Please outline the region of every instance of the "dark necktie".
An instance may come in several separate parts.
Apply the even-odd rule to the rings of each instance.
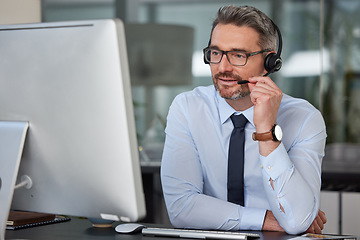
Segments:
[[[244,172],[244,154],[245,134],[244,130],[245,126],[248,121],[244,115],[240,114],[241,115],[232,115],[231,117],[234,127],[234,129],[231,135],[229,147],[228,164],[228,201],[234,203],[244,206],[244,184],[243,180]]]

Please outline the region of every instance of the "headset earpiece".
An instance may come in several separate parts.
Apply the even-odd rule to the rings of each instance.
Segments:
[[[281,57],[277,54],[275,53],[269,53],[265,58],[264,65],[265,69],[268,73],[269,74],[274,72],[279,71],[282,65],[282,61]]]
[[[281,33],[279,29],[275,23],[271,20],[272,23],[277,33],[278,37],[278,51],[275,53],[269,53],[265,58],[264,65],[264,69],[268,72],[264,75],[267,76],[271,73],[278,71],[279,71],[282,65],[281,53],[282,49],[282,38]]]

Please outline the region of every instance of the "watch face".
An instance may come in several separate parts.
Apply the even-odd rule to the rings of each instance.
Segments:
[[[276,125],[274,131],[275,136],[278,141],[281,141],[282,139],[282,134],[283,136],[282,131],[282,130],[280,126],[278,125]]]

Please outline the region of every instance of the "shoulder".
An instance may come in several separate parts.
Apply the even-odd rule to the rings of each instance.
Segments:
[[[209,86],[205,86],[197,87],[191,91],[184,92],[176,96],[171,105],[168,113],[167,120],[167,125],[187,125],[190,127],[199,128],[199,120],[203,125],[205,121],[206,122],[215,122],[219,119],[218,106],[219,106],[218,101],[217,93],[213,85]]]
[[[209,85],[211,86],[201,86],[197,87],[190,91],[183,92],[176,96],[174,101],[183,101],[187,99],[188,100],[204,100],[215,97],[214,96],[216,91],[213,85]]]
[[[284,136],[283,141],[288,148],[295,142],[300,142],[304,140],[309,140],[313,138],[313,141],[318,141],[318,138],[322,140],[326,138],[326,129],[325,122],[322,115],[320,111],[307,101],[303,99],[295,98],[284,94],[281,105],[279,109],[278,115],[277,122],[283,130]]]
[[[279,117],[284,118],[298,118],[305,119],[310,117],[313,115],[321,115],[320,111],[317,109],[311,104],[306,100],[298,98],[295,98],[288,95],[284,94],[279,110]]]
[[[177,108],[190,109],[202,107],[206,106],[211,107],[213,107],[216,101],[216,91],[213,85],[209,85],[211,86],[201,86],[197,87],[190,91],[184,92],[176,96],[170,108]]]

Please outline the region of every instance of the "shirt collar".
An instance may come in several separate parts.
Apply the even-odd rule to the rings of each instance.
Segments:
[[[253,121],[253,112],[254,106],[250,107],[251,108],[244,110],[246,111],[239,111],[239,112],[232,108],[226,101],[226,100],[219,95],[217,91],[216,93],[216,97],[219,104],[218,103],[219,108],[219,112],[221,124],[223,124],[229,119],[232,114],[238,114],[242,113],[247,118],[250,123],[254,126]]]

